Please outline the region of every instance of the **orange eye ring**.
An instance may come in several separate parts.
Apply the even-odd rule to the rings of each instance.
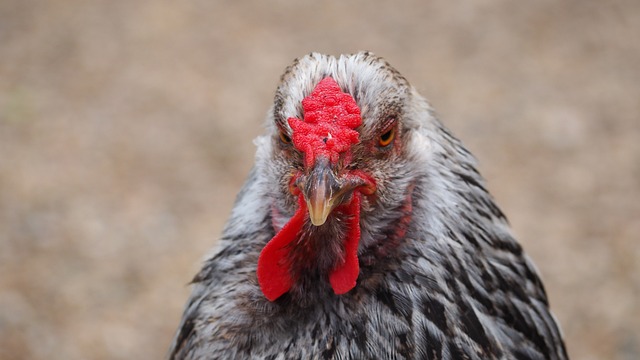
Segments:
[[[380,135],[378,143],[380,147],[386,147],[390,145],[393,141],[395,137],[396,130],[395,127],[389,130],[381,135]]]
[[[291,144],[292,140],[290,136],[288,136],[286,132],[282,130],[279,131],[279,135],[280,141],[284,144]]]

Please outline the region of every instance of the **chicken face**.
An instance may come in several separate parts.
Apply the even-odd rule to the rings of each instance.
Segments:
[[[371,88],[371,80],[355,76],[368,73],[359,69],[346,69],[345,74],[329,68],[305,79],[292,77],[290,88],[285,80],[276,96],[276,105],[274,109],[273,166],[280,188],[273,207],[274,227],[278,232],[262,251],[258,264],[257,275],[263,292],[268,299],[273,301],[300,283],[328,281],[336,294],[346,293],[355,286],[359,272],[358,250],[362,236],[361,226],[367,216],[380,222],[380,210],[397,208],[410,201],[406,162],[403,149],[401,121],[407,88],[402,77],[376,78],[378,87]],[[280,229],[278,218],[290,212],[294,213]],[[301,88],[312,90],[302,94],[288,91]],[[343,84],[344,93],[333,75]],[[314,280],[305,280],[310,274],[314,274]],[[365,81],[368,87],[358,86]],[[367,64],[372,68],[378,64]],[[394,179],[404,179],[400,183]]]
[[[316,226],[323,225],[331,211],[349,198],[354,190],[358,189],[370,195],[375,191],[375,185],[371,178],[360,172],[350,171],[348,167],[352,159],[351,146],[359,142],[359,134],[355,129],[361,125],[360,111],[353,97],[341,91],[337,83],[330,76],[320,81],[312,93],[302,101],[304,112],[304,120],[289,117],[288,122],[293,133],[293,143],[296,149],[304,154],[304,163],[305,171],[296,173],[292,179],[293,183],[292,193],[296,196],[299,191],[306,201],[311,223]],[[340,169],[336,168],[340,162]]]

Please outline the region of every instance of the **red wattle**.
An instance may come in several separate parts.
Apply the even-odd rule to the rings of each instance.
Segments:
[[[293,280],[290,271],[290,265],[288,260],[289,250],[289,244],[294,241],[302,227],[304,218],[307,211],[306,205],[303,196],[299,195],[299,208],[294,215],[284,226],[267,244],[263,249],[258,259],[257,268],[257,278],[262,291],[268,300],[274,301],[289,290],[293,284]]]
[[[360,217],[360,193],[357,191],[353,193],[353,199],[349,205],[347,212],[351,216],[349,220],[349,228],[345,242],[345,258],[344,262],[333,269],[329,276],[330,283],[335,293],[340,295],[349,291],[355,287],[359,272],[359,261],[357,255],[357,251],[361,234],[359,221]]]

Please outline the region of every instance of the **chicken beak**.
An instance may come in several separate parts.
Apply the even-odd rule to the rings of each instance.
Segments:
[[[340,203],[343,191],[340,183],[336,178],[330,166],[327,158],[323,157],[319,157],[316,161],[314,166],[307,178],[302,187],[302,192],[305,198],[307,205],[311,222],[316,226],[320,226],[324,224],[332,210]]]

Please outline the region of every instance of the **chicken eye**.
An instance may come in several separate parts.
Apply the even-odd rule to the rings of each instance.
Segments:
[[[291,137],[289,137],[283,130],[279,131],[279,137],[281,142],[288,145],[288,144],[292,144],[290,143],[292,142]]]
[[[385,147],[391,144],[395,137],[395,128],[393,128],[379,136],[379,146],[384,147]]]

